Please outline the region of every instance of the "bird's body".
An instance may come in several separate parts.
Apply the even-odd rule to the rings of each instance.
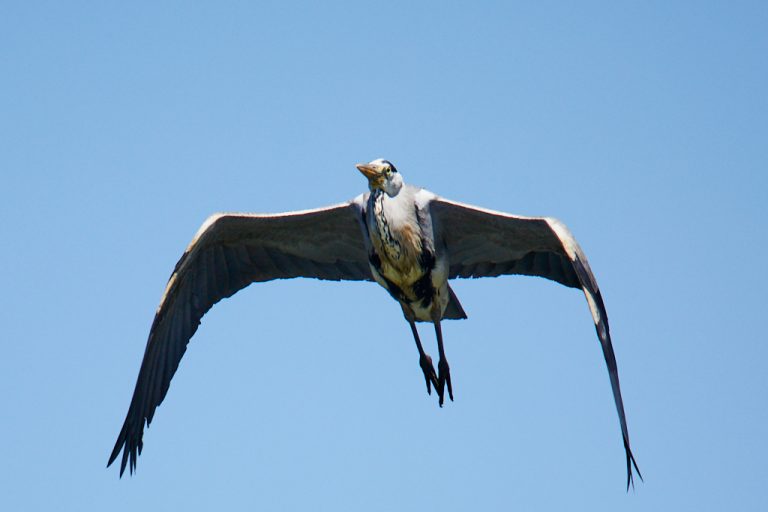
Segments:
[[[382,279],[387,279],[402,287],[409,287],[424,276],[427,271],[420,257],[424,249],[423,236],[413,208],[405,206],[413,202],[413,187],[405,187],[398,195],[392,198],[380,190],[373,191],[366,202],[366,228],[379,261],[371,262],[372,270],[381,275]]]
[[[165,290],[153,322],[130,407],[109,460],[110,465],[122,451],[121,476],[128,465],[132,473],[142,449],[144,427],[152,421],[156,408],[163,400],[180,361],[204,314],[217,302],[254,282],[307,276],[327,280],[372,280],[383,286],[400,305],[414,337],[427,390],[436,389],[442,407],[446,390],[453,401],[451,376],[444,349],[441,320],[467,318],[462,307],[448,283],[449,279],[517,274],[543,277],[584,291],[605,358],[620,423],[627,464],[627,486],[632,482],[632,468],[638,471],[631,449],[606,310],[595,278],[579,245],[565,226],[555,219],[516,216],[450,201],[419,188],[406,185],[392,163],[381,159],[356,166],[368,179],[369,191],[348,202],[320,209],[269,215],[247,214],[218,214],[209,218],[199,230],[177,264]],[[433,323],[439,352],[438,372],[424,349],[416,326],[417,321]]]
[[[366,228],[363,233],[370,238],[369,261],[373,278],[390,293],[404,308],[406,315],[412,314],[414,320],[428,322],[433,320],[433,309],[437,307],[441,318],[448,304],[448,262],[443,252],[437,255],[430,226],[421,220],[419,205],[429,192],[406,184],[395,197],[391,197],[379,188],[364,196]]]

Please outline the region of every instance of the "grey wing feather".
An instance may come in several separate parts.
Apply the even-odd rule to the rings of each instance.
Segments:
[[[145,424],[149,425],[157,407],[163,400],[189,341],[196,331],[202,317],[216,302],[233,294],[253,282],[299,277],[307,277],[331,280],[372,280],[360,225],[361,211],[359,202],[355,201],[321,209],[273,215],[217,214],[206,220],[177,264],[169,280],[153,321],[132,400],[124,423],[108,463],[109,467],[123,450],[120,476],[128,465],[132,474],[143,445],[143,431]]]
[[[515,216],[434,197],[430,203],[435,233],[448,255],[450,265],[449,278],[464,277],[488,277],[506,274],[518,274],[544,277],[570,287],[581,288],[586,297],[605,359],[620,422],[627,463],[627,486],[633,483],[632,467],[641,475],[630,448],[627,424],[620,387],[616,360],[611,340],[607,315],[601,294],[585,255],[568,229],[556,219]]]

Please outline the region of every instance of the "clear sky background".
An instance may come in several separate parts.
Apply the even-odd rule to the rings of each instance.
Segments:
[[[768,5],[764,2],[495,2],[288,3],[280,2],[155,2],[3,2],[0,17],[0,347],[0,507],[4,510],[528,510],[766,510],[768,436],[765,265],[768,206]],[[174,264],[204,219],[216,211],[274,212],[317,207],[353,198],[367,186],[353,164],[379,157],[391,159],[407,179],[446,197],[513,213],[558,216],[572,229],[589,257],[608,306],[633,448],[646,482],[626,494],[624,454],[604,363],[583,294],[541,279],[510,277],[454,283],[470,320],[444,324],[457,401],[442,409],[426,393],[411,335],[396,303],[375,284],[297,280],[254,285],[216,306],[204,319],[146,436],[136,475],[118,480],[118,469],[104,467],[128,407],[155,308]],[[432,329],[422,327],[428,351],[437,354]]]

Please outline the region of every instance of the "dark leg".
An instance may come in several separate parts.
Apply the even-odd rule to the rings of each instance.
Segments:
[[[440,359],[438,365],[439,376],[437,385],[435,386],[439,395],[439,405],[442,407],[444,400],[444,393],[446,383],[450,400],[454,401],[449,366],[445,355],[440,321],[438,318],[434,323],[437,340]]]
[[[419,354],[419,364],[424,374],[425,379],[428,392],[431,396],[431,384],[438,390],[438,379],[430,356],[426,354],[421,343],[416,326],[414,321],[409,319],[408,321],[412,331],[413,335]]]

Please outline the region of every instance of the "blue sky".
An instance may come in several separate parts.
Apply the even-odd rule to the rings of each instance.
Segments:
[[[768,439],[765,271],[768,128],[768,9],[764,2],[417,3],[172,2],[153,4],[7,2],[0,17],[0,237],[1,393],[0,504],[4,510],[134,510],[139,507],[197,510],[564,510],[765,510]],[[396,304],[374,284],[298,281],[257,284],[218,305],[205,317],[146,436],[136,476],[120,479],[105,464],[127,409],[154,311],[173,265],[203,220],[215,211],[277,212],[321,206],[352,198],[366,187],[353,163],[380,157],[392,159],[407,180],[453,199],[519,214],[558,216],[572,229],[589,257],[608,307],[635,456],[647,481],[626,494],[623,447],[604,363],[582,294],[541,279],[513,277],[458,282],[453,285],[470,318],[443,326],[457,400],[442,409],[426,394],[409,330]],[[431,328],[421,330],[429,352],[436,353]]]

